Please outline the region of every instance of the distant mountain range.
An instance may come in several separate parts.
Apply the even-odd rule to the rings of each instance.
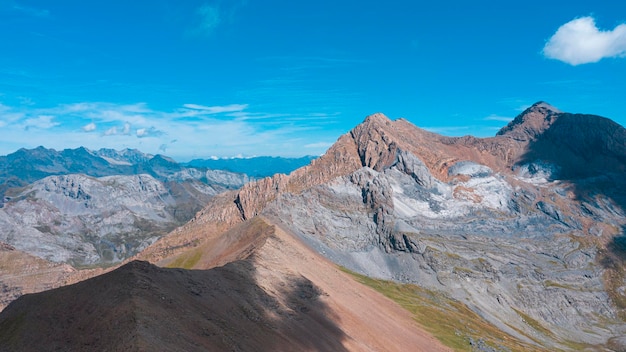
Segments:
[[[84,148],[57,150],[39,147],[34,149],[22,149],[6,156],[0,156],[0,242],[4,242],[28,253],[51,261],[83,265],[118,262],[133,255],[176,227],[186,222],[215,195],[226,190],[238,188],[253,179],[245,174],[198,166],[185,166],[166,156],[145,154],[135,149],[102,149],[94,151]],[[268,158],[274,160],[277,171],[291,171],[288,166],[290,159]],[[273,165],[265,163],[265,172],[271,172]]]
[[[252,177],[259,178],[271,176],[278,173],[288,174],[294,170],[306,165],[316,158],[315,156],[306,156],[298,158],[287,158],[281,157],[259,156],[261,157],[239,158],[224,158],[202,159],[194,159],[184,165],[194,167],[205,167],[211,169],[217,169],[246,174]]]
[[[190,221],[156,240],[131,258],[137,260],[101,276],[103,269],[78,270],[28,257],[17,248],[17,234],[12,234],[13,244],[0,246],[0,287],[5,302],[23,293],[45,289],[31,283],[48,271],[52,278],[42,279],[48,287],[56,287],[93,277],[77,284],[18,298],[0,313],[0,346],[8,350],[31,349],[106,350],[152,349],[213,350],[443,351],[450,350],[495,351],[626,351],[626,128],[600,116],[563,112],[542,101],[528,108],[491,138],[448,137],[425,131],[402,119],[392,121],[382,114],[373,114],[340,138],[325,154],[293,172],[251,181],[239,188],[216,194]],[[60,206],[88,213],[95,203],[85,190],[89,182],[108,183],[107,179],[79,181],[63,178],[36,185],[32,192],[50,192],[49,199],[61,198]],[[154,225],[169,201],[155,184],[142,177],[140,181],[127,181],[128,189],[142,190],[121,207],[135,210]],[[22,218],[42,218],[46,210],[22,211]],[[31,263],[30,272],[15,266],[14,262]],[[28,202],[30,192],[10,198]],[[39,225],[63,227],[55,224],[47,220]],[[164,158],[157,165],[168,165]]]
[[[186,222],[215,195],[226,190],[240,187],[250,180],[247,175],[203,168],[185,167],[165,156],[144,154],[137,150],[126,149],[119,151],[108,149],[92,151],[85,148],[67,149],[60,151],[39,147],[31,150],[24,149],[0,158],[0,187],[1,191],[0,214],[0,241],[32,255],[55,262],[63,262],[75,265],[89,265],[118,262],[136,253],[176,227]]]

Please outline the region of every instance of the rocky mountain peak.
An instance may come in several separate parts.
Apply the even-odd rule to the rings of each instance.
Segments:
[[[521,141],[529,141],[534,139],[553,124],[562,112],[548,103],[540,101],[525,110],[520,114],[506,126],[501,129],[497,134],[498,135],[506,136]]]
[[[365,118],[364,123],[381,123],[386,124],[391,122],[391,121],[387,116],[382,113],[376,113],[369,115]]]
[[[623,233],[623,190],[624,154],[625,129],[609,120],[590,115],[563,113],[544,102],[538,102],[525,111],[493,138],[445,137],[419,129],[405,120],[390,120],[382,114],[371,115],[347,134],[342,135],[324,155],[288,175],[280,174],[247,184],[239,190],[215,196],[193,221],[150,247],[141,256],[156,261],[193,257],[202,248],[226,248],[226,243],[243,243],[234,228],[261,218],[289,231],[338,264],[372,276],[416,283],[451,293],[460,302],[468,301],[477,313],[522,340],[541,334],[527,323],[531,317],[543,331],[557,331],[537,340],[556,350],[573,336],[582,342],[600,345],[613,336],[623,336],[623,321],[611,322],[618,313],[610,301],[610,295],[622,295],[623,275],[605,285],[614,291],[592,291],[587,289],[604,287],[603,250],[618,259],[623,257],[621,237],[614,247],[604,247],[603,242]],[[592,320],[586,312],[602,312],[602,319]],[[285,253],[291,247],[281,241],[278,251]],[[526,173],[516,171],[524,168],[540,170]]]
[[[559,113],[563,111],[561,111],[555,107],[548,103],[543,101],[539,101],[535,103],[530,107],[526,110],[546,110],[555,112]]]
[[[395,161],[397,152],[400,146],[404,145],[405,135],[407,131],[401,128],[396,121],[391,120],[381,113],[377,113],[367,117],[364,121],[353,129],[350,134],[356,145],[358,154],[361,161],[361,166],[369,167],[375,170],[379,171],[390,165]]]

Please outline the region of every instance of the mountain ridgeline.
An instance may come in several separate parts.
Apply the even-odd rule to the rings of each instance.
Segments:
[[[89,150],[84,147],[59,151],[40,147],[30,150],[24,149],[0,158],[0,189],[1,193],[0,212],[0,241],[22,251],[53,262],[62,262],[77,265],[91,265],[115,263],[135,254],[168,232],[192,218],[214,195],[229,189],[237,189],[250,180],[247,175],[218,170],[185,167],[166,156],[144,154],[137,150],[128,149],[117,151],[111,149]]]
[[[376,113],[339,139],[324,155],[287,175],[277,174],[213,196],[191,221],[155,241],[132,258],[175,269],[163,270],[141,263],[120,268],[117,274],[102,276],[67,287],[17,299],[0,314],[0,343],[13,348],[24,346],[87,346],[91,349],[145,347],[176,341],[176,330],[196,343],[185,350],[228,349],[250,350],[248,343],[259,341],[260,350],[447,350],[438,342],[428,338],[421,326],[451,349],[487,351],[622,351],[626,349],[626,129],[608,119],[592,115],[564,113],[542,101],[531,106],[491,138],[447,137],[423,130],[402,119],[393,121]],[[99,308],[116,304],[106,296],[88,304],[91,310],[57,309],[57,302],[86,299],[92,287],[110,287],[124,275],[132,276],[137,284],[116,295],[151,304],[123,305],[107,319],[100,319]],[[45,319],[67,321],[66,331],[101,330],[103,340],[79,341],[50,333]],[[133,311],[139,319],[124,337],[124,346],[103,343],[116,334],[109,322],[117,316],[126,322]],[[226,310],[201,316],[207,304]],[[162,333],[157,322],[173,321],[167,333]],[[195,330],[189,330],[179,312],[189,315]],[[271,332],[274,342],[257,340]],[[158,296],[147,296],[144,285]],[[408,310],[401,309],[388,299],[393,299]],[[36,318],[27,311],[42,312]]]

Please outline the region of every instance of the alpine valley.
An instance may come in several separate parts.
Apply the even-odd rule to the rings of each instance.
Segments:
[[[325,154],[295,171],[254,180],[242,174],[182,166],[163,156],[147,156],[134,151],[24,149],[1,159],[5,203],[0,212],[0,288],[6,308],[0,313],[0,351],[26,350],[119,351],[179,350],[353,351],[626,351],[626,129],[605,117],[562,112],[543,101],[528,108],[491,138],[446,137],[423,130],[402,119],[393,121],[376,113],[341,137]]]

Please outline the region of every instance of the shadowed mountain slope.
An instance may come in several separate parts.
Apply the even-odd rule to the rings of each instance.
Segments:
[[[442,351],[447,350],[416,326],[406,311],[380,295],[355,281],[290,235],[258,218],[239,226],[233,233],[241,233],[255,241],[237,241],[215,252],[216,258],[230,256],[228,264],[206,270],[207,262],[199,260],[188,266],[204,270],[163,269],[142,261],[133,261],[112,272],[76,284],[37,294],[23,296],[0,313],[0,350],[57,350],[88,351],[97,350],[130,351],[170,350],[183,351],[327,351],[370,350],[403,351],[408,348],[418,351]]]
[[[214,283],[201,291],[225,301],[225,307],[235,307],[224,324],[230,328],[244,318],[262,324],[245,337],[260,343],[254,331],[273,334],[280,343],[266,345],[272,349],[406,350],[442,348],[416,325],[431,326],[443,317],[439,312],[448,311],[464,327],[463,310],[481,318],[481,323],[456,332],[457,348],[483,351],[516,350],[622,351],[626,349],[626,275],[624,235],[626,220],[624,189],[624,128],[602,117],[563,113],[542,101],[530,107],[492,138],[445,137],[419,129],[405,120],[392,121],[376,113],[339,139],[324,155],[288,175],[278,174],[216,196],[192,220],[151,245],[136,257],[161,266],[199,270]],[[428,307],[437,307],[416,321],[394,303],[362,285],[337,268],[336,264],[367,276],[421,286],[422,291],[396,284],[394,292],[426,292]],[[155,284],[151,292],[164,292],[161,306],[157,298],[151,301],[160,320],[167,316],[168,296],[174,303],[187,300],[185,292],[162,290],[183,289],[188,271],[155,269],[149,276]],[[170,332],[151,326],[138,333],[133,343],[147,344],[162,335],[166,345],[183,325],[176,316]],[[0,314],[0,326],[15,331],[28,306],[17,301]],[[422,304],[400,294],[404,307],[419,309]],[[227,298],[211,291],[220,287],[231,293]],[[292,327],[303,340],[297,339],[282,327]],[[318,331],[314,342],[304,331]],[[221,337],[233,331],[215,329]],[[176,306],[178,312],[186,312],[186,304]],[[248,344],[223,347],[247,349]],[[203,308],[206,303],[193,301],[192,305]],[[186,340],[205,343],[192,335]],[[165,274],[172,275],[173,280],[160,280]],[[313,307],[324,315],[312,314]],[[191,281],[205,282],[200,276]]]
[[[247,184],[239,190],[218,195],[190,222],[148,248],[139,256],[150,261],[181,264],[171,259],[198,248],[209,249],[236,225],[260,215],[299,237],[317,251],[333,261],[365,275],[412,283],[451,295],[506,333],[521,341],[550,349],[576,350],[582,348],[601,349],[620,345],[619,336],[626,334],[623,311],[626,306],[623,234],[626,223],[624,197],[624,128],[603,117],[563,113],[543,101],[530,107],[492,138],[446,137],[425,131],[404,120],[391,121],[381,114],[374,114],[339,139],[324,155],[287,176],[278,175]]]

